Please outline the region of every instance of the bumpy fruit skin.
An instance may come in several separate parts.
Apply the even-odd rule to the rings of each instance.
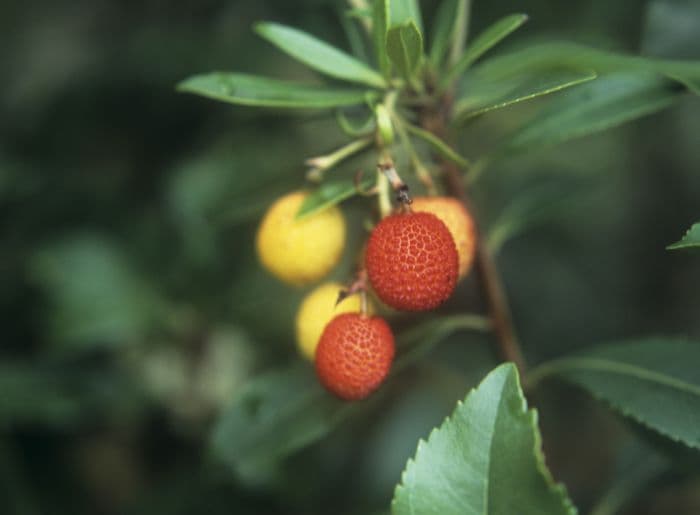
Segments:
[[[375,292],[382,301],[395,309],[407,311],[422,311],[434,309],[445,301],[453,293],[458,277],[458,256],[454,241],[446,225],[433,214],[416,212],[391,215],[385,218],[373,229],[367,244],[365,263],[368,276]]]
[[[462,203],[453,197],[415,197],[411,206],[414,212],[427,212],[436,215],[448,228],[455,242],[459,259],[459,278],[466,276],[474,260],[476,247],[475,226],[472,218]]]
[[[322,278],[339,262],[345,242],[346,234],[345,221],[339,209],[334,206],[302,220],[295,220],[295,216],[307,195],[303,192],[293,192],[280,198],[272,204],[265,214],[258,230],[256,244],[259,258],[265,268],[280,280],[295,286],[302,286],[310,284]]]
[[[315,361],[317,376],[325,388],[338,397],[345,400],[360,400],[365,398],[378,388],[389,373],[395,352],[394,337],[387,323],[380,317],[374,317],[358,314],[348,313],[337,316],[326,326],[316,351]]]
[[[343,313],[359,313],[361,309],[361,299],[359,295],[352,295],[343,300],[340,304],[336,305],[339,293],[344,287],[340,283],[332,282],[327,282],[320,285],[307,295],[302,302],[297,312],[296,319],[296,338],[298,349],[305,358],[313,360],[318,343],[325,327],[336,316]]]

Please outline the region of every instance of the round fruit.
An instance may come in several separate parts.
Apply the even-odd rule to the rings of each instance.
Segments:
[[[345,221],[339,209],[334,206],[301,220],[294,219],[307,194],[303,192],[294,192],[280,198],[272,204],[265,214],[258,230],[256,244],[259,257],[265,268],[279,279],[291,285],[302,286],[312,283],[322,278],[338,263],[344,246],[346,232]]]
[[[350,313],[346,313],[336,317],[326,326],[316,351],[315,364],[319,380],[329,391],[344,400],[359,400],[365,398],[379,387],[389,373],[395,352],[394,337],[388,325],[382,318]]]
[[[434,214],[447,226],[455,242],[459,259],[459,277],[465,277],[473,262],[476,248],[475,228],[472,218],[462,203],[453,197],[415,197],[411,206],[414,212],[428,212]]]
[[[361,309],[361,299],[359,295],[352,295],[336,305],[339,293],[344,287],[340,283],[332,282],[322,283],[305,297],[297,312],[296,319],[296,339],[299,350],[305,358],[313,360],[318,343],[325,326],[338,314],[351,312],[358,313]]]
[[[369,279],[378,297],[389,306],[403,311],[421,311],[433,309],[443,303],[452,293],[456,285],[458,274],[458,256],[454,241],[446,225],[434,215],[429,213],[414,213],[410,212],[391,215],[385,218],[373,229],[367,244],[365,263]]]

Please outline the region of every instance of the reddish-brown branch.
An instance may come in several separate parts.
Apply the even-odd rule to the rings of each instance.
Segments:
[[[494,259],[486,245],[479,226],[478,221],[475,216],[475,227],[476,249],[475,266],[482,295],[490,316],[498,347],[502,359],[515,363],[521,375],[525,372],[526,364],[512,321],[509,305],[502,281]],[[450,143],[448,136],[447,123],[451,109],[451,99],[447,97],[437,108],[426,110],[421,113],[421,121],[423,128]],[[475,213],[462,179],[462,172],[456,164],[444,158],[441,161],[446,187],[450,195],[459,199],[474,217]]]

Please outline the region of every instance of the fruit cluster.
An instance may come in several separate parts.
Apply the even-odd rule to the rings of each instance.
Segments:
[[[296,339],[301,354],[314,362],[321,385],[343,400],[361,400],[378,388],[388,375],[395,355],[394,335],[384,318],[373,315],[374,307],[366,298],[369,286],[384,306],[395,310],[417,312],[435,309],[450,297],[459,279],[468,273],[474,257],[475,238],[472,218],[462,204],[452,197],[417,197],[410,203],[403,204],[397,212],[382,219],[372,230],[366,245],[362,270],[349,290],[339,283],[329,282],[320,285],[303,299],[296,318]],[[338,263],[344,247],[346,230],[344,217],[336,205],[300,220],[296,215],[307,194],[296,191],[277,200],[264,215],[257,236],[257,248],[260,260],[268,271],[286,283],[297,286],[305,286],[320,280]]]

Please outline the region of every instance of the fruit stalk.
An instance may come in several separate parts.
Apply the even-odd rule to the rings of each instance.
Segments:
[[[514,362],[522,377],[527,367],[514,327],[507,297],[495,260],[489,251],[480,229],[479,222],[476,217],[462,179],[462,172],[456,164],[438,155],[444,174],[445,185],[449,194],[461,201],[474,218],[474,230],[476,242],[475,266],[482,296],[487,306],[500,355],[504,360]],[[450,94],[445,94],[438,106],[423,110],[420,117],[422,127],[450,144],[448,136],[447,124],[452,108],[453,101]]]

